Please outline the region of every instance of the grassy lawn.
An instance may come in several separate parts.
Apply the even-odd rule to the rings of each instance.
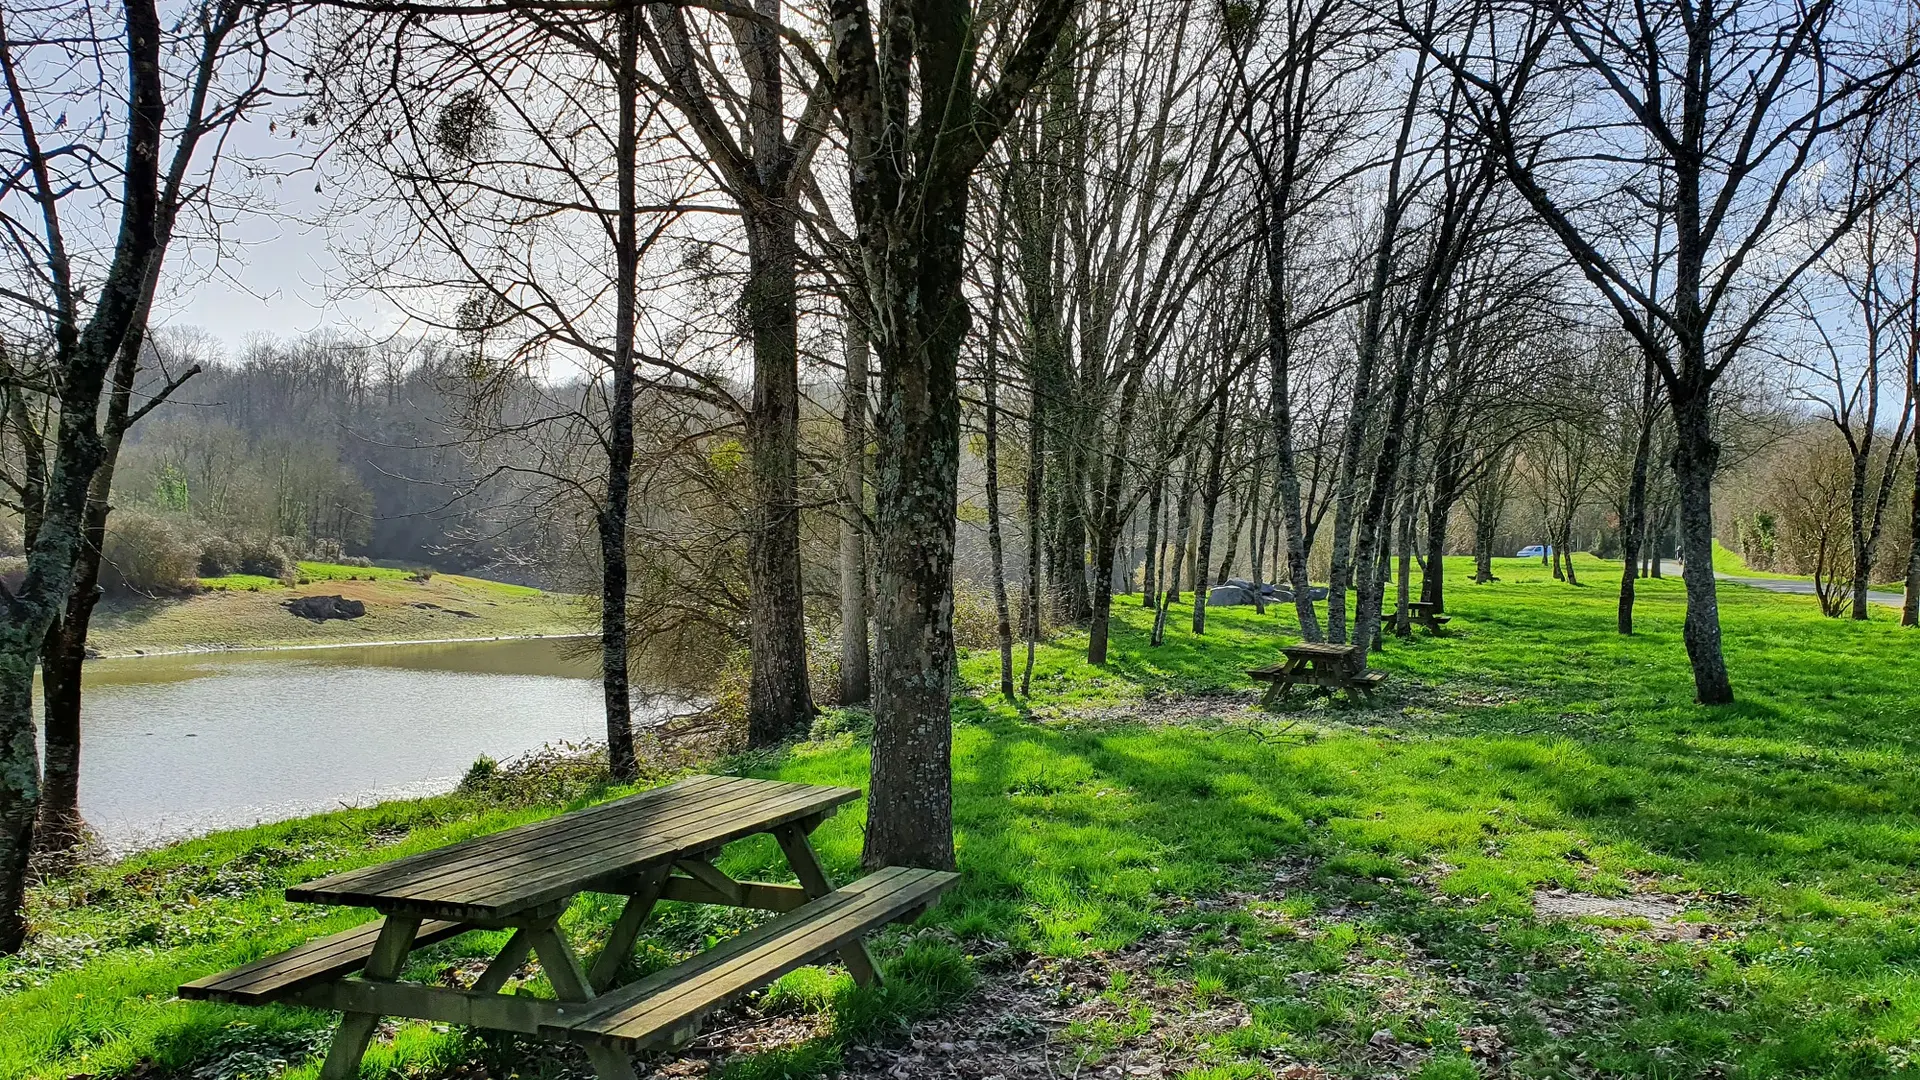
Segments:
[[[1457,559],[1448,634],[1388,641],[1386,691],[1372,709],[1297,697],[1283,714],[1254,715],[1244,668],[1272,660],[1287,623],[1243,608],[1214,609],[1202,640],[1173,617],[1166,646],[1146,647],[1147,613],[1121,599],[1112,664],[1090,669],[1073,634],[1041,648],[1031,700],[1010,704],[993,692],[995,657],[966,656],[954,739],[961,887],[918,928],[892,932],[879,950],[896,972],[886,995],[851,994],[846,979],[799,972],[760,1003],[771,1012],[825,1015],[812,1042],[732,1062],[732,1077],[803,1075],[831,1064],[844,1046],[886,1033],[888,1018],[971,1007],[954,996],[971,981],[1006,987],[1062,965],[1105,972],[1099,985],[1068,990],[1097,1009],[1050,1031],[1058,1076],[1101,1075],[1153,1040],[1180,1039],[1181,1072],[1200,1080],[1240,1077],[1883,1077],[1920,1075],[1920,727],[1916,727],[1917,640],[1890,623],[1823,619],[1810,600],[1730,586],[1721,591],[1726,644],[1739,704],[1696,708],[1680,638],[1680,582],[1646,582],[1634,639],[1615,635],[1609,567],[1589,560],[1583,588],[1547,581],[1537,561],[1501,560],[1498,583],[1472,586]],[[221,834],[46,886],[35,894],[36,944],[0,966],[0,1077],[116,1076],[142,1067],[201,1078],[313,1074],[328,1018],[296,1011],[224,1009],[169,1000],[173,985],[366,917],[283,905],[284,885],[557,811],[558,802],[508,809],[453,795]],[[411,1024],[377,1045],[367,1075],[537,1074],[549,1059],[453,1031]],[[867,760],[858,713],[838,712],[793,751],[728,762],[731,769],[804,781],[864,784]],[[654,966],[739,925],[732,914],[670,905],[639,966]],[[822,828],[822,857],[842,877],[857,865],[863,802]],[[731,852],[730,870],[773,875],[778,856],[769,844]],[[604,932],[608,909],[580,903],[566,924],[581,939]],[[421,975],[480,950],[464,939],[425,954]]]
[[[104,603],[94,617],[89,643],[106,655],[198,648],[233,648],[570,633],[591,625],[574,599],[532,588],[459,575],[437,574],[419,581],[411,571],[302,561],[298,583],[289,587],[267,577],[239,574],[201,580],[207,591],[195,595]],[[315,622],[291,615],[282,607],[289,599],[312,594],[339,595],[365,602],[368,614],[358,619]]]
[[[1731,576],[1791,580],[1812,581],[1811,575],[1801,575],[1759,570],[1750,567],[1740,553],[1726,547],[1715,540],[1713,551],[1713,567],[1716,573]]]

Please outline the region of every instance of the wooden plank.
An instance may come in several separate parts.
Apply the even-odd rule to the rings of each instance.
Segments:
[[[584,1027],[633,1045],[665,1032],[670,1041],[685,1037],[704,1015],[792,971],[860,939],[865,933],[923,908],[952,882],[952,877],[922,870],[916,877],[898,879],[893,886],[871,889],[864,898],[831,910],[807,927],[795,929],[721,964],[711,966],[693,978],[679,981],[613,1017],[585,1022]]]
[[[559,862],[532,860],[496,868],[479,881],[444,888],[435,895],[392,897],[387,902],[394,910],[417,907],[424,913],[438,914],[460,912],[478,917],[514,911],[583,891],[614,891],[637,871],[689,852],[702,852],[822,811],[827,803],[858,795],[850,789],[814,789],[814,793],[798,792],[775,803],[750,805],[716,820],[700,822],[684,828],[640,837],[606,837]]]
[[[299,889],[320,891],[356,889],[372,890],[419,873],[424,868],[446,869],[461,865],[471,857],[513,849],[519,843],[536,837],[542,844],[559,838],[566,831],[558,826],[583,828],[595,823],[612,824],[610,819],[638,813],[651,807],[665,809],[698,796],[701,790],[721,785],[727,778],[697,776],[657,789],[554,818],[532,822],[381,864],[338,873],[305,884]]]
[[[1354,645],[1318,642],[1303,642],[1282,647],[1282,652],[1289,656],[1312,657],[1336,657],[1343,658],[1351,655],[1359,647]]]
[[[795,797],[797,792],[771,793],[757,784],[743,789],[734,786],[706,789],[692,799],[656,816],[629,816],[556,832],[529,836],[508,849],[477,848],[474,857],[454,865],[423,868],[422,872],[394,879],[383,887],[383,896],[406,900],[457,898],[459,889],[526,872],[526,867],[612,846],[630,845],[656,836],[673,835],[693,823],[720,818],[774,798]],[[804,792],[805,785],[792,785]]]
[[[923,908],[958,879],[956,874],[890,867],[735,938],[679,966],[643,980],[603,998],[604,1011],[571,1024],[541,1030],[544,1035],[567,1035],[582,1041],[602,1040],[633,1048],[675,1041],[692,1033],[706,1014],[863,936],[866,932]]]
[[[378,920],[326,937],[320,938],[240,967],[204,977],[179,986],[178,993],[182,999],[226,1002],[253,1005],[276,999],[282,993],[361,969],[371,956],[382,929],[382,922]],[[456,936],[470,929],[459,922],[434,921],[421,924],[411,944],[416,948]]]
[[[661,898],[681,902],[736,906],[785,913],[803,905],[810,899],[805,890],[797,886],[753,881],[739,881],[740,897],[737,903],[695,879],[676,876],[667,879],[662,888]]]
[[[673,866],[711,889],[727,898],[724,902],[732,906],[743,906],[744,895],[737,882],[721,871],[705,858],[685,857],[675,861]]]
[[[586,975],[568,943],[555,927],[549,926],[544,928],[529,930],[529,937],[542,969],[559,1000],[573,1002],[587,1002],[595,997]]]
[[[392,879],[376,893],[341,889],[339,879],[326,879],[289,891],[290,900],[363,905],[424,915],[495,919],[544,903],[557,901],[602,884],[615,888],[637,871],[684,853],[704,851],[791,820],[822,816],[861,794],[855,789],[754,781],[746,792],[720,791],[716,802],[711,791],[694,805],[638,829],[625,821],[608,821],[604,830],[571,831],[574,844],[546,845],[544,835],[524,836],[511,853],[487,852],[450,866],[411,866],[419,877]]]
[[[711,838],[740,828],[742,835],[764,830],[774,820],[819,809],[823,790],[800,786],[770,799],[753,792],[711,807],[705,815],[682,818],[637,834],[605,833],[584,837],[570,849],[529,851],[485,867],[482,871],[410,886],[405,899],[414,901],[499,906],[495,898],[514,895],[534,881],[566,883],[572,893],[589,881],[603,881],[657,862],[705,853],[722,844]]]
[[[396,1016],[428,1021],[534,1034],[542,1027],[563,1023],[588,1011],[579,1003],[565,1003],[537,997],[445,988],[406,983],[382,983],[348,978],[297,989],[284,999],[286,1003],[312,1008],[384,1016]]]
[[[467,873],[480,873],[502,860],[532,852],[566,850],[593,836],[635,834],[699,818],[720,806],[770,796],[780,788],[805,787],[736,777],[696,777],[666,787],[471,839],[390,862],[323,878],[288,891],[290,900],[333,902],[322,895],[377,895]]]
[[[577,1022],[575,1026],[635,1007],[657,994],[670,989],[677,993],[682,984],[776,939],[796,925],[804,925],[808,920],[819,919],[855,902],[895,868],[876,873],[828,896],[811,901],[801,909],[743,932],[670,968],[661,970],[600,997],[597,1002],[601,1007],[593,1016]]]
[[[632,824],[650,811],[665,814],[700,805],[703,799],[725,797],[737,778],[700,776],[612,802],[529,823],[384,863],[330,875],[288,890],[289,899],[307,902],[331,902],[324,899],[309,900],[305,894],[361,892],[374,893],[391,884],[419,879],[432,872],[455,870],[470,864],[481,865],[505,853],[531,845],[544,846],[564,841],[572,832]]]

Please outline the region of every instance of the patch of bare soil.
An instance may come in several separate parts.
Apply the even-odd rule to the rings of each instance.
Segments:
[[[1171,960],[1178,939],[1162,934],[1107,956],[1067,959],[1002,957],[1000,969],[986,972],[976,993],[956,1008],[915,1028],[902,1044],[849,1047],[844,1075],[855,1080],[904,1080],[922,1078],[961,1080],[1033,1080],[1076,1077],[1109,1079],[1174,1077],[1196,1065],[1203,1038],[1245,1026],[1251,1021],[1244,1004],[1231,1000],[1200,1006],[1178,985],[1157,980],[1154,973]]]

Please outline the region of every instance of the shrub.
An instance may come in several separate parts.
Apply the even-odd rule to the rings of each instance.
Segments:
[[[242,561],[240,545],[230,538],[216,534],[204,536],[200,541],[199,574],[203,577],[218,577],[239,573]]]
[[[285,538],[269,538],[262,536],[251,536],[238,541],[239,555],[239,572],[273,578],[285,584],[292,584],[297,578],[298,562],[293,545]]]
[[[123,510],[110,517],[103,552],[101,583],[109,590],[149,593],[177,591],[194,585],[200,564],[200,548],[179,528],[164,518],[134,510]]]
[[[345,558],[344,545],[338,538],[319,538],[312,541],[307,550],[307,557],[314,561],[333,563],[342,563]]]
[[[337,561],[341,564],[358,568],[371,568],[373,565],[371,558],[364,556],[343,556]]]
[[[968,585],[956,580],[954,592],[953,630],[956,647],[962,649],[991,649],[998,645],[997,612],[991,589]],[[1018,603],[1017,598],[1010,597],[1010,617],[1014,622],[1016,636],[1018,631],[1017,612],[1011,608]]]
[[[561,742],[550,743],[504,763],[483,755],[474,762],[456,790],[462,794],[508,805],[563,804],[602,793],[612,784],[604,745],[593,743],[576,744]]]
[[[25,544],[23,531],[19,522],[9,519],[0,519],[0,556],[16,556],[25,554]]]

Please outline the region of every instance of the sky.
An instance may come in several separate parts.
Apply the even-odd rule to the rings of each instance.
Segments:
[[[250,180],[245,205],[223,228],[220,248],[182,236],[170,249],[156,324],[201,328],[223,342],[230,355],[254,336],[290,337],[329,327],[377,332],[394,329],[400,319],[390,303],[348,291],[339,247],[350,250],[354,238],[365,233],[369,223],[341,210],[328,188],[331,178],[302,168]],[[290,139],[268,130],[269,116],[263,115],[235,133],[232,145],[240,157],[285,161]]]

